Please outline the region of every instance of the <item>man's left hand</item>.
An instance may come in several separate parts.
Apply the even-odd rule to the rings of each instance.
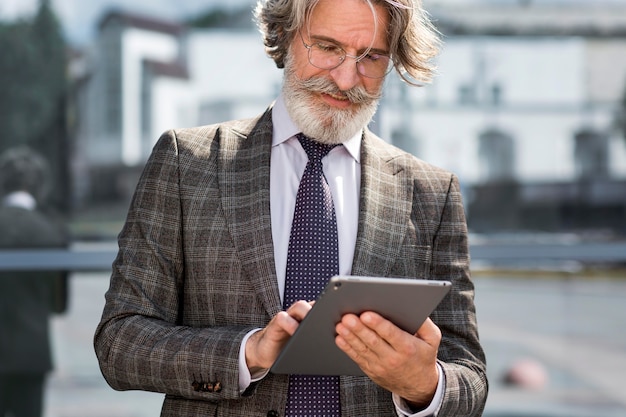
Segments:
[[[358,316],[351,314],[344,315],[336,327],[337,334],[336,341],[337,346],[359,365],[366,375],[382,387],[405,399],[413,408],[426,408],[432,400],[438,384],[437,353],[441,338],[441,331],[430,319],[426,320],[414,336],[409,334],[374,312],[366,312]]]

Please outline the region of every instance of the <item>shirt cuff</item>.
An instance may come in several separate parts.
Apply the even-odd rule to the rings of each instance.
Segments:
[[[436,417],[441,405],[445,391],[445,376],[442,368],[438,362],[437,365],[439,377],[437,388],[432,401],[426,409],[415,413],[409,406],[404,399],[395,394],[392,395],[393,401],[395,405],[398,416],[403,417]]]
[[[242,393],[254,382],[256,382],[262,379],[269,373],[269,369],[258,372],[254,375],[251,375],[250,371],[248,368],[245,356],[245,350],[246,344],[248,340],[253,334],[257,332],[262,329],[254,329],[245,335],[241,343],[239,354],[239,385],[240,393]]]

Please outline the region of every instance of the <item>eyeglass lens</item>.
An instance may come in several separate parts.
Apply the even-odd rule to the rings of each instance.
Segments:
[[[337,46],[329,45],[318,43],[314,43],[308,46],[308,55],[310,63],[315,66],[322,69],[333,69],[342,64],[346,57],[357,59],[357,70],[361,75],[372,78],[382,78],[390,71],[390,60],[388,56],[374,53],[363,56],[356,57],[348,55],[343,49]]]

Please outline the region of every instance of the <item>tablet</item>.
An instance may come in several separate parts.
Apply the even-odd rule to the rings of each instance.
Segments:
[[[408,278],[389,278],[342,276],[337,276],[332,278],[294,334],[287,343],[272,367],[271,372],[278,374],[337,375],[364,375],[361,369],[342,351],[335,344],[335,327],[343,315],[350,313],[359,314],[366,311],[374,311],[391,321],[407,332],[414,334],[451,288],[451,282]]]

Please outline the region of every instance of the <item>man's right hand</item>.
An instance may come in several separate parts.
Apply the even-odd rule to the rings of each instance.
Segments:
[[[283,311],[274,316],[266,327],[252,335],[248,340],[245,349],[246,362],[252,376],[256,373],[271,367],[286,343],[296,330],[300,323],[308,313],[312,307],[312,303],[300,300],[291,305],[287,311]]]

